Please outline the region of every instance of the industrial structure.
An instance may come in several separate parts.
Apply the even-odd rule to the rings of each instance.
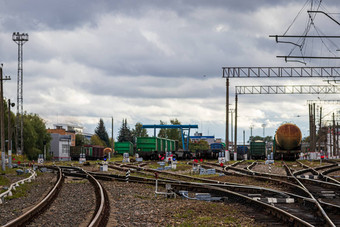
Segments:
[[[23,113],[24,115],[23,106],[23,44],[27,42],[29,37],[27,33],[24,33],[14,32],[12,36],[12,40],[16,43],[18,44],[18,63],[17,84],[17,107],[16,128],[16,146],[17,154],[21,155],[24,151],[24,146],[23,129],[24,125],[23,124]]]

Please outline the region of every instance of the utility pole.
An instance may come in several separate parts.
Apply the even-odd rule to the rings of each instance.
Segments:
[[[4,171],[6,170],[5,165],[5,146],[4,129],[4,118],[3,111],[4,113],[3,107],[4,109],[3,102],[3,77],[2,64],[0,67],[0,90],[1,88],[0,95],[0,115],[1,133],[1,149],[2,167],[2,171]]]
[[[2,171],[4,171],[6,170],[5,163],[6,156],[5,151],[5,137],[4,120],[4,112],[3,93],[3,80],[8,80],[11,78],[7,77],[3,78],[3,71],[2,67],[3,65],[1,63],[0,68],[0,120],[1,142],[1,149],[2,167]]]
[[[9,98],[8,101],[8,153],[9,163],[9,167],[12,168],[12,143],[11,139],[12,135],[11,128],[11,107],[14,107],[15,105],[13,102],[12,104]]]
[[[112,151],[114,155],[114,119],[112,116],[112,143],[111,147],[112,145]],[[109,159],[110,161],[110,158]]]
[[[18,70],[17,79],[17,107],[16,126],[17,124],[16,133],[16,144],[17,154],[21,155],[24,151],[23,127],[23,74],[23,44],[27,42],[28,40],[28,35],[29,34],[25,33],[14,32],[12,36],[12,40],[16,43],[18,44]],[[19,135],[19,131],[20,133],[20,138]]]
[[[235,157],[237,154],[237,117],[238,101],[238,96],[236,92],[235,97],[235,126],[234,137],[235,137],[234,139],[234,160],[237,160],[237,158],[235,158]]]
[[[322,108],[320,105],[320,109],[319,124],[319,131],[318,135],[319,133],[318,144],[318,151],[321,152],[321,141],[322,135],[321,137],[322,131]]]
[[[334,157],[336,154],[336,144],[335,129],[335,116],[334,111],[332,116],[333,118],[333,153],[332,157]]]
[[[226,128],[225,143],[226,145],[228,151],[229,149],[229,78],[226,78]],[[232,128],[231,129],[232,131]]]
[[[233,130],[233,117],[234,109],[230,109],[231,119],[231,126],[230,128],[231,140],[230,140],[233,144],[234,139],[233,141],[233,133],[234,135]],[[228,148],[227,148],[228,150],[230,149]]]
[[[263,130],[263,138],[265,138],[265,130],[266,124],[262,124]]]

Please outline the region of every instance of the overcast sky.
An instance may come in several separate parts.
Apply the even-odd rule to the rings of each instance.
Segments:
[[[0,15],[0,62],[4,63],[3,70],[5,75],[10,75],[13,80],[5,82],[4,89],[5,97],[16,101],[17,77],[17,46],[12,40],[12,32],[29,33],[29,40],[24,46],[24,110],[30,113],[37,113],[46,121],[49,128],[58,123],[71,123],[85,126],[85,131],[92,134],[100,118],[104,119],[107,130],[111,135],[111,115],[115,120],[115,138],[123,118],[127,118],[132,129],[137,121],[146,124],[158,124],[160,120],[168,122],[176,117],[182,124],[199,124],[199,132],[225,139],[225,81],[222,77],[222,67],[259,66],[305,66],[299,63],[287,63],[275,56],[280,55],[301,55],[299,49],[290,44],[278,44],[268,35],[280,35],[284,34],[301,35],[306,30],[308,18],[307,10],[317,9],[330,13],[340,13],[340,6],[336,0],[324,0],[319,8],[319,1],[283,0],[186,0],[134,0],[102,0],[96,1],[84,0],[80,1],[60,0],[19,0],[11,1],[1,0]],[[308,108],[306,100],[325,99],[337,99],[336,95],[240,95],[239,100],[239,140],[242,140],[242,130],[246,130],[246,139],[250,136],[250,125],[254,125],[253,134],[262,136],[263,132],[262,124],[266,124],[265,135],[273,136],[277,127],[284,122],[293,122],[302,129],[303,137],[308,135]],[[231,108],[234,108],[234,86],[302,84],[327,84],[321,79],[307,79],[290,81],[286,79],[231,79]],[[302,51],[304,55],[321,56],[338,56],[340,43],[335,39],[330,40],[307,40]],[[324,15],[317,15],[314,19],[314,26],[310,26],[309,35],[339,35],[339,26]],[[311,61],[306,59],[307,66],[339,66],[339,62],[332,60],[317,60]],[[327,113],[337,108],[329,105],[324,107]],[[340,14],[329,14],[340,22]]]

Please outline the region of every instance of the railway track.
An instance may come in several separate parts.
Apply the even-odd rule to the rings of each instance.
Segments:
[[[280,192],[274,190],[270,190],[258,187],[251,187],[243,185],[231,184],[219,182],[212,183],[212,182],[196,183],[185,181],[170,179],[164,179],[158,181],[161,184],[171,184],[171,187],[178,192],[183,189],[192,191],[207,192],[228,197],[229,200],[246,203],[256,207],[260,207],[267,213],[291,225],[304,226],[324,226],[328,221],[316,210],[316,205],[313,199],[304,197],[290,193]],[[134,169],[139,172],[149,171],[150,172],[154,172],[156,171],[132,165],[116,165],[114,166],[109,166],[118,170],[125,171],[129,168]],[[154,184],[156,180],[142,177],[130,177],[130,181],[141,183],[145,183]],[[294,198],[294,203],[276,203],[280,200],[279,196],[283,199],[290,199]],[[254,196],[250,194],[251,192],[260,194],[261,198],[254,198]],[[181,174],[167,173],[161,173],[164,174],[178,177]],[[190,176],[181,176],[181,177],[192,180],[194,178]],[[124,180],[124,177],[120,177],[119,180]],[[272,197],[275,196],[271,201],[268,198]],[[104,176],[108,178],[111,176]],[[267,198],[266,202],[264,198]]]
[[[46,196],[37,204],[20,216],[8,222],[4,226],[26,226],[30,223],[37,219],[47,211],[57,198],[59,193],[64,185],[65,175],[70,176],[77,173],[82,173],[83,177],[89,180],[95,189],[96,199],[96,208],[87,226],[105,226],[108,218],[109,212],[109,204],[106,193],[100,183],[90,174],[83,170],[78,168],[68,167],[46,166],[44,167],[52,169],[57,172],[57,180],[54,186]],[[49,223],[55,225],[59,225],[56,223]]]

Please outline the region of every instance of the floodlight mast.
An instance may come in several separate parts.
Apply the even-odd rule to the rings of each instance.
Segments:
[[[12,36],[12,40],[16,43],[18,44],[18,57],[17,88],[17,105],[16,126],[16,144],[17,154],[21,155],[24,151],[24,147],[23,128],[23,44],[27,42],[29,37],[27,33],[24,33],[14,32]],[[20,138],[19,135],[19,131],[20,133]]]

